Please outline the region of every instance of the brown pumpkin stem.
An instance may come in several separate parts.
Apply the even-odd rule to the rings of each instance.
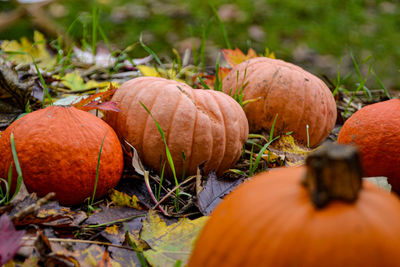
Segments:
[[[316,208],[322,208],[332,200],[339,199],[348,202],[352,202],[357,199],[359,190],[361,189],[361,181],[362,175],[361,166],[357,149],[355,147],[351,146],[342,145],[334,143],[327,143],[309,155],[306,160],[307,171],[303,183],[307,188],[310,193],[312,202]]]

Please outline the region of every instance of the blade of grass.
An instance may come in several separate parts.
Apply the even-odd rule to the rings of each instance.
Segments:
[[[36,64],[35,60],[32,55],[30,55],[32,59],[34,65],[39,77],[44,90],[43,92],[43,96],[42,107],[43,109],[45,106],[45,97],[46,99],[46,96],[50,103],[50,105],[53,105],[53,102],[48,90],[48,88],[42,75],[39,69],[37,64]]]
[[[380,79],[373,70],[372,72],[373,76],[374,76],[376,81],[381,88],[382,89],[383,89],[386,96],[390,99],[391,99],[391,97],[386,88],[383,84],[383,83]]]
[[[18,175],[17,179],[17,183],[15,191],[9,202],[11,202],[14,198],[19,192],[22,182],[23,177],[22,172],[17,154],[15,145],[15,141],[13,133],[11,133],[10,140],[13,158],[16,169]],[[11,182],[10,184],[10,189],[11,187]]]
[[[265,151],[271,143],[281,137],[279,136],[277,136],[271,140],[263,146],[263,147],[259,152],[257,156],[255,161],[254,162],[254,166],[252,172],[254,174],[258,167],[260,161]]]
[[[231,45],[229,41],[225,27],[223,23],[218,14],[218,13],[215,8],[211,3],[210,6],[219,26],[225,41],[226,47],[229,49],[231,49]]]
[[[99,20],[99,12],[98,8],[94,6],[92,9],[92,50],[93,58],[96,54],[97,37],[98,27],[97,27]]]
[[[143,47],[145,51],[149,53],[149,54],[153,56],[153,57],[160,66],[165,70],[166,70],[166,67],[165,66],[161,61],[155,52],[146,45],[143,43],[142,38],[142,33],[141,33],[139,38],[139,42],[142,47]]]
[[[94,202],[96,192],[97,188],[99,174],[100,164],[101,154],[102,152],[105,139],[108,133],[108,131],[107,131],[104,136],[101,144],[99,153],[98,158],[96,173],[96,175],[94,187],[93,194],[89,205],[92,206]]]
[[[127,240],[127,242],[132,249],[135,250],[137,257],[141,265],[141,266],[145,267],[149,267],[148,266],[147,262],[144,256],[142,251],[139,250],[135,243],[131,238],[129,234],[129,233],[128,229],[125,233],[125,240]]]
[[[164,143],[166,152],[167,160],[169,164],[174,177],[175,185],[178,186],[179,184],[178,180],[177,179],[176,173],[173,161],[172,156],[168,147],[164,133],[158,122],[157,122],[148,108],[140,101],[139,102],[146,111],[151,117],[155,123],[161,136]],[[179,209],[179,188],[177,188],[176,191],[175,207],[178,212]]]
[[[161,192],[164,176],[166,162],[164,162],[163,165],[162,170],[160,176],[160,183],[157,194],[157,198],[156,198],[158,202],[160,199]]]

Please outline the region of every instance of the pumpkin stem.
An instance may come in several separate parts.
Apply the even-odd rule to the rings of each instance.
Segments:
[[[358,153],[358,151],[355,147],[343,145],[335,143],[327,143],[309,155],[306,160],[307,171],[303,183],[307,188],[310,193],[312,202],[316,208],[322,208],[332,200],[335,199],[339,199],[348,202],[352,202],[356,200],[361,186],[362,171]]]

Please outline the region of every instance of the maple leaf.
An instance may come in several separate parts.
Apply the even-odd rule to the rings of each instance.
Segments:
[[[247,55],[242,52],[239,48],[235,48],[234,50],[230,49],[223,49],[222,52],[225,59],[231,67],[233,67],[249,59],[253,58],[258,57],[258,56],[254,50],[255,49],[250,48],[248,51]]]
[[[21,240],[26,231],[16,231],[13,224],[9,218],[8,214],[3,214],[0,218],[0,266],[1,266],[11,260],[19,249],[21,245]]]
[[[75,108],[85,111],[89,111],[94,109],[98,109],[106,111],[110,111],[121,112],[121,110],[117,107],[117,103],[113,102],[114,101],[109,101],[117,89],[111,82],[107,91],[101,92],[94,94],[89,97],[81,99],[79,102],[72,104]]]
[[[275,59],[275,55],[272,51],[271,53],[267,47],[265,50],[265,54],[263,55],[257,55],[257,54],[254,49],[250,48],[247,53],[247,55],[242,52],[239,48],[235,48],[234,50],[232,49],[223,49],[222,52],[225,59],[232,68],[237,65],[249,59],[258,57],[263,56]]]

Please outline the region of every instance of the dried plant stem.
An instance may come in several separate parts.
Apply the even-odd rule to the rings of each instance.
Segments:
[[[144,173],[144,178],[146,186],[151,197],[154,202],[157,203],[157,200],[154,195],[151,189],[151,187],[149,181],[149,173],[150,172],[146,171]],[[166,216],[171,216],[160,206],[158,206],[159,210]]]
[[[129,247],[118,245],[116,245],[111,243],[99,241],[86,240],[76,239],[72,239],[54,238],[46,238],[51,242],[70,242],[79,243],[94,244],[108,246],[125,249],[135,251],[139,251]],[[25,241],[36,240],[37,237],[23,237],[22,240]]]
[[[158,207],[159,207],[160,204],[172,194],[173,194],[175,190],[179,188],[190,181],[191,181],[197,177],[198,176],[192,176],[190,177],[170,190],[169,191],[161,200],[157,202],[155,206],[154,205],[152,209],[154,209]]]

